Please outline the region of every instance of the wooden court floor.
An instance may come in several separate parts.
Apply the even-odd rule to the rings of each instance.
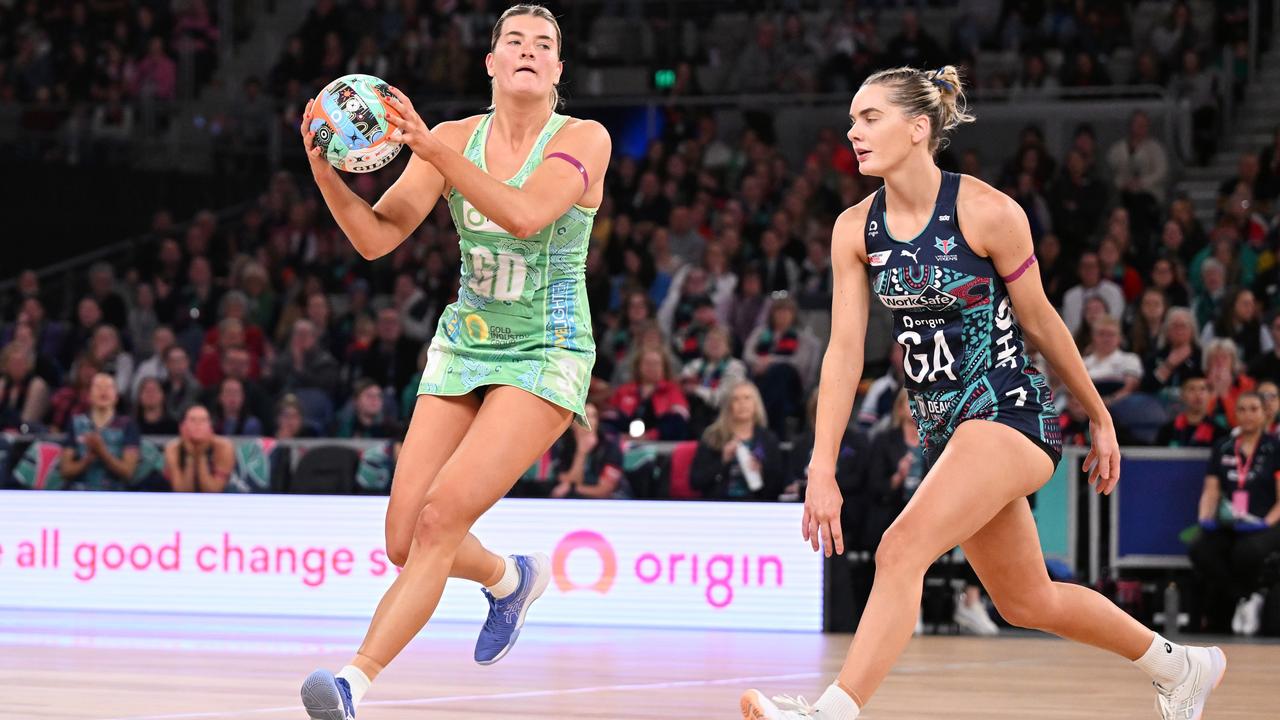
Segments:
[[[358,714],[360,720],[639,719],[738,719],[737,696],[747,687],[817,698],[839,665],[850,638],[839,635],[564,628],[529,623],[512,653],[499,664],[485,669],[470,661],[476,627],[456,624],[431,625],[377,681]],[[9,611],[0,609],[0,719],[144,720],[214,718],[306,718],[296,701],[299,682],[315,666],[340,667],[363,632],[363,621]],[[1149,681],[1126,663],[1098,651],[1039,636],[989,638],[917,637],[864,716],[867,720],[1118,719],[1156,718]],[[1228,643],[1229,669],[1223,685],[1214,694],[1204,718],[1215,720],[1280,718],[1280,645]]]

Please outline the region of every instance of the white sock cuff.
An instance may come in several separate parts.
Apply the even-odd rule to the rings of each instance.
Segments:
[[[825,691],[816,703],[815,708],[821,711],[823,718],[829,720],[856,720],[860,711],[850,694],[833,682]]]
[[[1166,688],[1174,687],[1184,678],[1187,668],[1187,657],[1186,648],[1170,641],[1156,632],[1151,644],[1143,656],[1133,663],[1145,672],[1156,682]]]
[[[336,676],[346,680],[351,688],[353,704],[358,705],[369,688],[372,682],[363,671],[353,665],[345,665],[340,672]]]
[[[504,558],[505,568],[504,572],[500,580],[492,586],[485,588],[496,598],[501,599],[507,597],[516,591],[519,585],[519,573],[514,558],[508,556]]]

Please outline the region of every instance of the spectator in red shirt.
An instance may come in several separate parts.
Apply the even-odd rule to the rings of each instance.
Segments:
[[[1212,398],[1210,413],[1224,420],[1228,427],[1236,427],[1236,401],[1240,394],[1254,389],[1255,381],[1244,372],[1235,343],[1229,339],[1216,339],[1207,345],[1204,352],[1204,367]]]
[[[1143,289],[1143,282],[1136,270],[1124,262],[1119,242],[1109,235],[1100,242],[1098,249],[1098,257],[1103,277],[1111,280],[1121,287],[1125,301],[1131,303],[1136,299]]]
[[[220,302],[220,316],[223,321],[234,318],[241,323],[242,335],[242,343],[252,353],[255,363],[259,363],[266,351],[264,333],[251,317],[248,297],[242,291],[235,290],[225,293]],[[220,337],[221,321],[220,324],[206,332],[204,339],[204,345],[225,346]]]
[[[606,422],[622,433],[627,433],[634,437],[662,440],[681,440],[687,437],[690,412],[687,400],[674,377],[674,369],[667,355],[657,350],[647,350],[635,356],[631,375],[635,380],[617,388],[610,399],[605,414]]]
[[[755,330],[746,342],[742,355],[770,411],[770,429],[780,437],[787,437],[787,418],[800,418],[807,389],[813,385],[821,359],[821,343],[798,323],[798,307],[792,298],[784,296],[776,299],[771,304],[765,325]]]
[[[89,393],[93,378],[101,369],[93,357],[86,352],[75,361],[70,374],[72,382],[56,391],[50,402],[51,408],[49,426],[58,432],[66,429],[73,416],[87,412],[90,406]]]
[[[1183,409],[1174,419],[1162,428],[1157,436],[1156,444],[1161,446],[1176,447],[1213,447],[1224,437],[1229,434],[1229,430],[1220,419],[1208,415],[1211,397],[1208,383],[1202,375],[1188,375],[1183,379],[1180,397]]]

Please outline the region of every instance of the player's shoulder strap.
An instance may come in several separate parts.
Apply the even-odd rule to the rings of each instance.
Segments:
[[[520,175],[525,176],[530,173],[543,161],[543,157],[546,147],[558,131],[566,124],[570,117],[553,112],[543,129],[530,154],[526,161],[526,165],[521,170]]]
[[[887,229],[882,226],[886,221],[885,204],[884,196],[885,190],[883,184],[874,194],[866,215],[864,231],[868,253],[872,250],[872,246],[880,244],[889,237]]]
[[[955,223],[958,195],[962,178],[960,174],[942,170],[942,178],[938,197],[936,203],[938,214],[948,219],[938,221]]]
[[[476,124],[469,138],[464,150],[464,156],[471,160],[478,163],[479,154],[483,152],[484,140],[489,130],[493,116],[492,111],[483,116]]]

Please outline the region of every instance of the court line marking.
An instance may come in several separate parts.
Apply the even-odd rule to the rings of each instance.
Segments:
[[[774,675],[748,676],[718,679],[630,683],[551,690],[536,690],[504,693],[459,695],[412,699],[368,701],[361,703],[360,707],[409,707],[471,701],[506,700],[579,695],[603,692],[617,692],[670,689],[791,680],[803,680],[832,675],[834,673],[823,671]],[[296,713],[302,708],[298,705],[222,712],[200,712],[106,718],[101,720],[184,720],[200,718],[224,718],[277,713]],[[915,674],[978,667],[993,667],[1026,664],[1033,661],[1024,659],[997,661],[973,661],[894,668],[894,674]]]
[[[458,695],[411,699],[370,701],[361,703],[360,707],[420,706],[472,701],[506,700],[589,694],[601,692],[620,692],[642,690],[654,690],[758,682],[808,679],[825,676],[827,672],[809,672],[780,675],[749,676],[706,680],[669,681],[646,683],[630,683],[550,690],[540,690],[487,694]],[[295,713],[302,709],[300,703],[291,706],[253,709],[225,712],[204,712],[118,717],[104,720],[174,720],[194,718],[233,717],[284,712]]]

